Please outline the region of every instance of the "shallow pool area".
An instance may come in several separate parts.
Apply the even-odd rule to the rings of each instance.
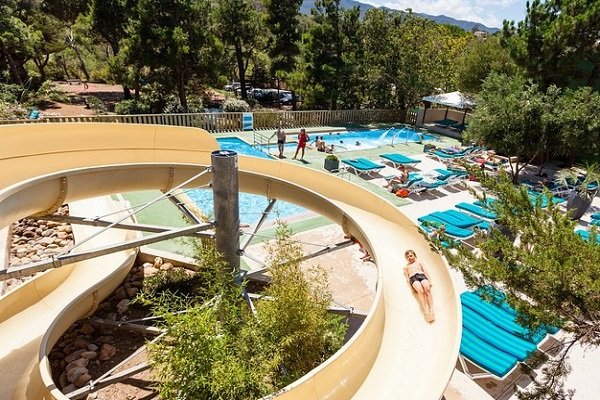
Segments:
[[[255,225],[260,220],[262,213],[268,205],[268,201],[266,197],[247,193],[239,192],[239,215],[241,224]],[[278,200],[267,217],[267,221],[274,222],[279,219],[284,220],[288,218],[297,216],[308,212],[309,210],[291,203]],[[204,214],[209,217],[214,217],[213,194],[212,190],[203,190],[200,189],[188,191],[187,195],[200,210]]]
[[[239,197],[240,224],[255,225],[260,219],[263,211],[268,204],[267,198],[263,196],[240,192]],[[238,154],[270,159],[274,158],[237,137],[219,138],[217,140],[222,150],[235,150]],[[198,189],[188,191],[187,195],[197,208],[204,214],[210,217],[214,216],[213,194],[212,190],[206,190]],[[309,212],[309,210],[291,203],[278,200],[266,220],[273,222],[279,219],[285,219]],[[295,149],[297,144],[290,143],[286,148],[289,146]]]

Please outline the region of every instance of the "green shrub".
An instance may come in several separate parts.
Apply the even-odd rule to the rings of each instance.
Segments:
[[[90,109],[94,111],[95,114],[106,114],[108,111],[106,106],[103,101],[99,98],[95,96],[90,95],[85,97],[86,104],[87,104]]]
[[[146,104],[137,100],[131,99],[129,100],[123,100],[115,104],[115,113],[119,115],[144,114],[150,113],[150,107]]]
[[[159,381],[157,387],[161,399],[246,399],[263,397],[305,374],[334,353],[342,344],[346,326],[339,318],[326,312],[331,300],[323,270],[313,268],[308,273],[300,269],[299,257],[302,253],[298,244],[291,240],[291,231],[284,223],[277,230],[275,242],[268,249],[273,281],[264,298],[256,303],[256,316],[250,311],[242,297],[243,286],[235,285],[234,274],[226,272],[228,267],[211,242],[204,241],[197,247],[199,264],[198,279],[204,285],[195,305],[182,312],[163,312],[166,334],[164,340],[149,346],[154,372]]]
[[[14,84],[8,84],[0,82],[0,102],[5,103],[11,104],[17,102],[20,96],[22,90],[21,86]]]
[[[168,114],[173,113],[199,113],[204,112],[203,103],[201,97],[191,97],[187,99],[188,103],[188,110],[184,110],[180,103],[178,97],[172,96],[168,100],[166,105],[163,110],[163,112]]]
[[[251,111],[250,107],[247,102],[243,100],[233,99],[226,99],[223,103],[222,107],[224,112],[247,112]]]

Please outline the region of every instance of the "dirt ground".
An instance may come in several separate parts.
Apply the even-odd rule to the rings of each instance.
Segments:
[[[83,116],[94,115],[94,112],[85,105],[85,96],[95,96],[102,100],[110,111],[114,110],[114,103],[123,99],[123,91],[122,86],[97,83],[82,83],[75,82],[70,84],[66,82],[59,81],[55,83],[58,89],[68,94],[71,101],[69,104],[57,102],[48,102],[39,108],[43,116]]]

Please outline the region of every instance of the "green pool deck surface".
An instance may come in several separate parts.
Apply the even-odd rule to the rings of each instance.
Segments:
[[[402,143],[377,147],[372,149],[365,149],[335,153],[340,159],[352,159],[362,157],[370,159],[376,162],[381,162],[379,154],[398,152],[408,156],[422,154],[424,143],[432,143],[439,147],[447,147],[460,144],[458,140],[448,137],[440,136],[438,141],[420,143]],[[136,218],[139,223],[172,227],[182,227],[189,224],[180,211],[172,202],[165,198],[137,213]],[[398,207],[409,204],[410,201],[396,196],[390,193],[379,184],[374,183],[377,179],[364,178],[343,170],[335,174],[341,179],[344,179],[375,193]],[[285,158],[281,160],[274,158],[277,162],[291,163],[328,173],[323,167],[326,154],[307,147],[304,160],[292,160],[294,150],[286,150]],[[185,238],[179,238],[149,245],[153,248],[193,257],[193,251],[192,247]],[[333,222],[322,216],[311,216],[288,223],[294,233],[298,233],[328,225]],[[161,196],[161,192],[157,190],[126,193],[121,194],[133,207],[143,205]],[[255,244],[274,237],[275,227],[271,226],[260,230],[249,244]],[[237,137],[252,145],[254,135],[252,131],[242,132],[214,134],[215,137]],[[314,140],[314,135],[329,132],[344,131],[346,128],[334,127],[307,128],[308,133]],[[288,133],[299,132],[299,129],[287,129]],[[272,133],[274,130],[264,130],[263,133]],[[340,161],[340,168],[344,165]]]

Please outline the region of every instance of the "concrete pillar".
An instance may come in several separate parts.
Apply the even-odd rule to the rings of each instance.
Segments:
[[[222,254],[229,265],[232,271],[239,271],[240,265],[239,212],[239,190],[237,152],[226,150],[219,150],[211,153],[212,172],[213,176],[212,184],[214,199],[214,212],[216,228],[216,249]]]

